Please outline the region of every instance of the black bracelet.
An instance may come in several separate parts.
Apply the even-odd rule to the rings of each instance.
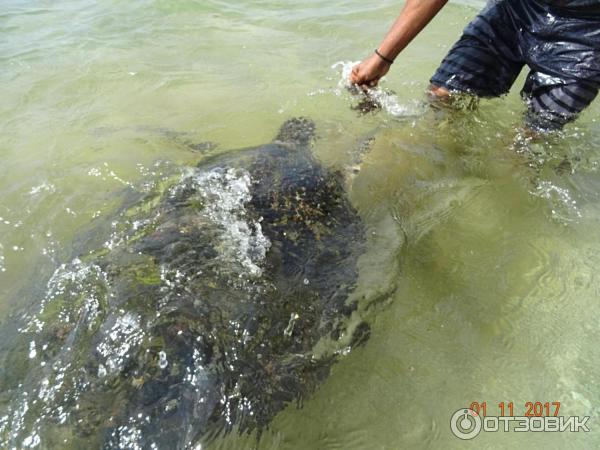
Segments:
[[[391,65],[392,64],[394,63],[394,60],[388,58],[382,55],[378,50],[379,49],[375,49],[375,54],[377,54],[382,60]]]

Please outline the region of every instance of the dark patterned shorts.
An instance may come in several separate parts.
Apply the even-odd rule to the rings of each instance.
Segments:
[[[596,98],[600,84],[600,13],[590,12],[583,14],[554,7],[540,0],[499,0],[491,3],[466,27],[460,40],[453,46],[431,79],[433,85],[446,88],[452,92],[465,92],[484,97],[498,96],[507,93],[524,66],[528,66],[530,70],[521,93],[528,105],[527,121],[530,127],[543,130],[558,129],[574,118]]]

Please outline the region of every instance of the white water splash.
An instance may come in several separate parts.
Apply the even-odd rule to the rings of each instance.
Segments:
[[[89,169],[87,173],[90,176],[100,178],[104,181],[111,179],[116,181],[124,185],[134,189],[136,187],[129,181],[125,180],[116,174],[114,170],[109,167],[108,163],[104,162],[102,167],[94,167]]]
[[[31,341],[30,344],[28,357],[30,358],[28,359],[33,359],[36,357],[37,353],[36,349],[36,345],[35,341]]]
[[[0,272],[6,272],[5,262],[4,249],[3,245],[0,242]]]
[[[362,61],[338,61],[331,66],[331,68],[337,71],[341,71],[340,76],[337,87],[336,94],[340,95],[347,90],[346,89],[352,86],[349,80],[350,75],[354,66],[358,65]]]
[[[300,317],[296,312],[292,313],[291,314],[288,324],[284,331],[284,336],[289,337],[291,337],[293,333],[294,327],[296,322]]]
[[[46,295],[41,303],[39,314],[31,319],[25,331],[42,331],[45,324],[41,318],[49,304],[59,298],[62,304],[58,315],[52,319],[66,324],[83,321],[89,330],[93,327],[100,313],[100,304],[105,301],[108,288],[108,279],[102,269],[94,264],[87,264],[76,258],[69,264],[63,264],[55,270],[47,285]]]
[[[0,448],[35,448],[41,444],[40,432],[46,419],[58,424],[65,424],[72,412],[68,405],[76,405],[80,395],[89,385],[84,371],[75,372],[71,370],[71,354],[77,345],[76,339],[83,333],[91,330],[98,322],[109,292],[106,274],[97,266],[76,259],[68,264],[64,264],[57,268],[47,284],[46,294],[40,304],[38,313],[32,316],[26,326],[18,331],[22,333],[31,333],[33,338],[29,343],[27,357],[44,369],[31,372],[27,387],[19,384],[19,389],[23,389],[0,421]],[[39,339],[47,339],[48,335],[39,336],[42,331],[50,332],[52,337],[62,332],[69,336],[58,351],[47,355],[48,343]]]
[[[140,450],[143,448],[142,443],[142,433],[140,429],[134,426],[121,426],[116,429],[113,433],[113,437],[118,437],[118,448],[121,449],[136,450]]]
[[[37,447],[40,443],[41,441],[39,435],[35,432],[23,439],[23,446],[26,448],[33,448]]]
[[[366,95],[374,102],[380,105],[383,110],[390,115],[397,118],[401,118],[409,116],[415,116],[422,113],[422,107],[418,106],[423,102],[418,101],[414,101],[409,104],[402,103],[396,95],[381,88],[380,84],[385,82],[385,77],[380,79],[378,86],[371,88],[366,88],[365,93],[359,95]],[[353,86],[349,79],[353,67],[360,63],[360,61],[338,61],[331,66],[331,68],[340,72],[340,77],[335,91],[336,95],[340,96]]]
[[[42,192],[46,192],[53,193],[57,190],[54,184],[44,182],[42,184],[32,187],[28,194],[31,196],[36,196]]]
[[[540,181],[537,185],[535,190],[530,192],[533,195],[549,201],[552,217],[562,222],[570,222],[582,218],[582,214],[577,205],[577,201],[572,197],[570,191],[566,188],[562,188],[549,181]]]
[[[186,367],[187,373],[185,379],[198,393],[200,387],[207,384],[209,378],[208,373],[204,366],[204,362],[202,352],[196,348],[194,348],[193,355],[193,359],[194,363],[192,367]],[[199,402],[202,403],[206,400],[202,397]]]
[[[57,360],[52,366],[48,376],[30,390],[21,391],[14,405],[9,407],[6,415],[0,419],[0,448],[35,448],[41,444],[40,432],[44,420],[48,419],[58,424],[64,424],[70,416],[70,412],[64,405],[78,402],[80,390],[85,387],[76,376],[72,377],[67,376],[70,365]],[[71,388],[67,390],[63,389],[67,378]],[[15,446],[20,440],[20,446]]]
[[[108,281],[105,273],[96,265],[83,263],[80,259],[74,259],[71,263],[62,265],[57,268],[47,284],[46,294],[41,303],[39,313],[30,320],[28,325],[23,331],[27,332],[34,331],[40,333],[46,324],[41,318],[50,303],[60,298],[62,303],[60,310],[56,319],[63,323],[75,323],[82,320],[89,329],[93,326],[100,313],[100,305],[106,295],[106,291],[108,287]],[[82,299],[82,304],[78,306],[79,299]],[[70,300],[62,297],[66,295]]]
[[[77,407],[80,396],[90,388],[90,375],[84,370],[74,371],[73,352],[80,348],[78,340],[82,333],[99,325],[103,328],[97,335],[102,337],[92,347],[97,364],[97,377],[105,379],[119,373],[127,364],[146,337],[145,331],[147,324],[137,313],[121,311],[105,320],[107,304],[112,294],[107,275],[99,266],[76,259],[58,267],[48,282],[46,294],[40,303],[38,312],[31,317],[26,327],[19,331],[32,334],[25,351],[35,365],[44,368],[23,388],[3,417],[0,411],[0,449],[14,442],[20,448],[39,446],[48,419],[57,424],[64,424],[70,419],[70,415]],[[248,171],[233,169],[216,169],[208,172],[195,169],[187,174],[178,186],[182,189],[192,187],[204,206],[197,211],[201,216],[200,223],[209,224],[212,230],[217,230],[217,248],[226,267],[236,267],[236,275],[261,276],[261,265],[271,244],[263,233],[260,224],[245,208],[251,197],[251,179]],[[119,448],[140,448],[142,429],[134,422],[115,431],[115,442]],[[194,351],[194,366],[189,367],[186,380],[198,390],[205,389],[209,374],[203,364],[200,351]],[[184,283],[185,274],[173,268],[161,267],[163,285]],[[64,340],[57,353],[47,354],[47,344],[42,339],[48,332]],[[164,350],[158,354],[158,366],[165,370],[172,364]],[[144,221],[127,222],[127,230],[135,231],[145,227],[150,222]],[[111,249],[119,245],[120,228],[114,223]],[[249,402],[245,402],[243,407],[250,410]]]
[[[264,260],[271,243],[263,233],[259,221],[250,219],[244,206],[251,200],[250,188],[252,180],[248,172],[244,170],[231,168],[225,169],[217,168],[207,172],[198,169],[194,169],[186,175],[183,182],[175,187],[170,195],[174,195],[187,184],[189,180],[204,200],[205,206],[204,212],[212,222],[216,224],[221,231],[220,239],[224,242],[219,247],[222,256],[226,261],[239,263],[247,275],[254,276],[259,276],[263,273],[260,265]]]
[[[164,370],[168,365],[168,362],[166,354],[164,351],[160,351],[159,354],[159,360],[158,364],[160,368]]]
[[[102,364],[111,375],[120,372],[131,355],[131,350],[138,347],[145,336],[140,324],[140,319],[138,315],[131,313],[127,313],[117,318],[114,324],[101,343],[97,345],[97,350],[104,360]]]

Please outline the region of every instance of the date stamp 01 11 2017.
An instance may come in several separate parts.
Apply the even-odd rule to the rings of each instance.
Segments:
[[[578,432],[590,432],[587,423],[589,416],[560,416],[561,402],[525,402],[521,405],[512,402],[501,402],[496,405],[498,415],[488,415],[488,402],[483,402],[472,402],[468,408],[461,408],[452,415],[450,422],[450,427],[453,434],[460,439],[465,440],[475,439],[482,431],[489,432]]]

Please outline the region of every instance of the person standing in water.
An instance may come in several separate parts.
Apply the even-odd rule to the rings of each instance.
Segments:
[[[434,98],[447,99],[456,93],[465,93],[480,97],[497,97],[508,92],[525,64],[530,68],[521,94],[528,107],[525,119],[527,126],[537,131],[560,130],[564,124],[573,120],[594,100],[600,87],[600,0],[490,0],[487,5],[464,30],[461,37],[450,50],[431,79],[429,92]],[[401,13],[375,52],[353,68],[349,79],[354,85],[373,87],[388,72],[397,55],[405,48],[446,4],[448,0],[407,0]]]

